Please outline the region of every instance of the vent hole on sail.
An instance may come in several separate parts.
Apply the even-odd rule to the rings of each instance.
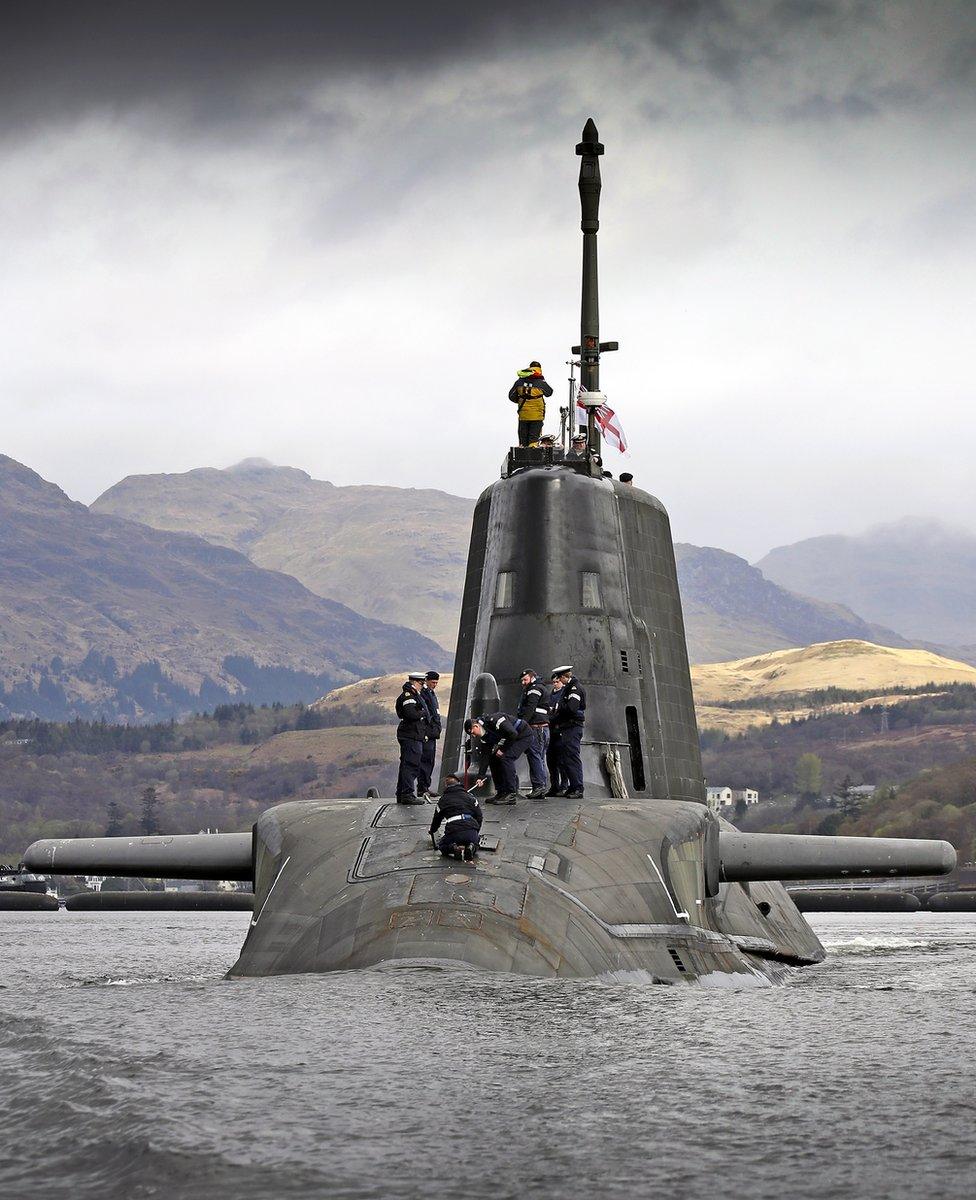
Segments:
[[[622,649],[620,650],[621,670],[625,673],[629,673],[629,654],[627,650]]]
[[[676,950],[672,947],[668,947],[668,951],[675,965],[680,972],[686,973],[686,968],[681,958]]]

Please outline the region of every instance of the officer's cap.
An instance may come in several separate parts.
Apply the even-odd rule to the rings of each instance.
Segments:
[[[426,681],[439,681],[440,677],[439,673],[435,671],[427,671],[424,677]]]
[[[422,682],[426,680],[427,676],[424,672],[412,672],[408,674],[408,681],[418,681]]]
[[[556,678],[563,675],[572,675],[574,670],[573,664],[553,668],[552,677]]]
[[[543,434],[539,439],[540,443],[543,442],[549,443],[550,442],[555,442],[555,435],[551,434]]]
[[[587,441],[587,434],[583,432],[579,432],[573,435],[573,442],[580,441]]]
[[[519,677],[520,679],[526,675],[530,675],[537,678],[538,673],[534,669],[530,668],[524,668],[520,673]]]

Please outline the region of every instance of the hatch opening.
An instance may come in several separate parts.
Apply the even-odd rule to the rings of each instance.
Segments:
[[[627,706],[625,710],[627,733],[630,752],[632,779],[634,790],[639,792],[645,790],[646,784],[641,740],[638,715],[636,706]]]

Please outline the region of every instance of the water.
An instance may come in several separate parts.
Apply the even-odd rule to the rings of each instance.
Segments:
[[[453,971],[403,970],[230,982],[221,979],[244,937],[247,913],[0,913],[0,1192],[21,1198],[343,1197],[619,1197],[654,1194],[684,1197],[969,1197],[976,1178],[976,1010],[976,915],[814,915],[812,922],[830,952],[826,964],[797,973],[785,987],[736,991],[531,980]]]

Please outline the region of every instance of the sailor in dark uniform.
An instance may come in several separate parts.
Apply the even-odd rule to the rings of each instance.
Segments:
[[[436,695],[436,688],[441,675],[435,671],[427,671],[425,677],[425,681],[420,692],[420,697],[427,710],[428,730],[428,740],[423,743],[421,759],[421,771],[418,781],[418,792],[428,799],[436,798],[430,791],[434,769],[436,750],[436,743],[442,733],[442,720]]]
[[[563,797],[569,789],[569,781],[563,771],[560,758],[560,733],[554,724],[563,687],[554,671],[551,678],[551,689],[548,702],[549,739],[546,757],[550,783],[549,789],[546,794],[549,797]]]
[[[400,747],[400,760],[396,791],[396,802],[404,804],[425,804],[422,794],[417,794],[417,786],[422,768],[423,747],[428,738],[427,708],[420,696],[420,691],[426,675],[421,672],[412,672],[408,677],[396,702],[396,714],[399,719],[397,737]]]
[[[529,798],[536,799],[544,797],[550,787],[546,766],[546,759],[549,743],[549,702],[548,689],[533,669],[524,669],[521,675],[522,695],[515,715],[528,723],[532,732],[532,739],[526,752],[531,786]]]
[[[584,796],[584,783],[580,748],[585,720],[586,699],[585,692],[574,675],[572,664],[554,668],[554,691],[559,684],[557,699],[551,725],[558,740],[558,762],[561,774],[568,782],[568,790],[564,793],[567,798],[578,799]]]
[[[483,816],[479,801],[465,790],[460,779],[452,774],[445,777],[445,789],[435,808],[429,831],[432,839],[443,822],[444,833],[437,847],[443,855],[471,861],[477,853]]]
[[[483,780],[486,766],[495,784],[496,796],[486,802],[500,804],[515,804],[519,797],[516,761],[527,751],[532,739],[531,729],[524,720],[501,712],[496,712],[484,717],[476,717],[465,721],[465,732],[480,740],[482,767],[479,774]]]

